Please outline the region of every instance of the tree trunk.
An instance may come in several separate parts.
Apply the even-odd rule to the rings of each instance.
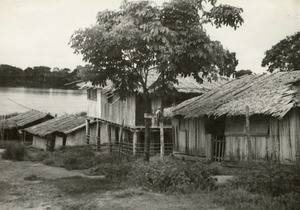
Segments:
[[[150,158],[150,134],[151,118],[146,117],[144,118],[145,126],[145,130],[144,147],[144,160],[147,162],[149,162]],[[144,95],[145,105],[145,114],[148,114],[149,117],[151,114],[151,100],[149,95],[147,94]]]

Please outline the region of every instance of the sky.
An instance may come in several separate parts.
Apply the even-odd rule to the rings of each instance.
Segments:
[[[122,0],[0,0],[0,64],[7,64],[19,67],[24,69],[28,67],[44,65],[44,66],[74,69],[77,65],[83,65],[82,57],[73,53],[73,51],[68,44],[71,36],[76,29],[88,27],[95,23],[97,12],[106,9],[117,9]],[[243,19],[244,17],[244,24],[236,30],[224,27],[217,29],[209,25],[204,26],[212,39],[221,41],[224,47],[232,52],[236,52],[239,63],[236,70],[245,69],[249,69],[256,73],[262,73],[267,69],[260,66],[264,56],[264,52],[286,36],[291,35],[300,30],[300,0],[219,0],[220,3],[244,8]],[[159,4],[165,0],[153,0]]]

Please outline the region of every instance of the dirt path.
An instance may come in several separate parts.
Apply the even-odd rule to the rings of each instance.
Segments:
[[[118,189],[106,184],[104,179],[99,181],[86,178],[84,174],[80,171],[71,171],[61,168],[47,166],[40,163],[26,162],[16,162],[0,160],[0,209],[141,209],[145,210],[160,209],[218,209],[216,205],[211,202],[208,194],[197,194],[181,196],[171,195],[166,195],[155,193],[146,192],[139,189]],[[93,183],[98,184],[100,189],[93,187]],[[91,185],[91,188],[85,188],[86,183]],[[101,183],[111,188],[101,187]],[[78,191],[74,191],[78,186]],[[92,184],[89,180],[93,180]]]

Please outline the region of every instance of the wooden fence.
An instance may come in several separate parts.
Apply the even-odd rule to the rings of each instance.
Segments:
[[[220,162],[224,159],[225,149],[225,140],[224,136],[216,136],[213,141],[213,160],[219,162]]]

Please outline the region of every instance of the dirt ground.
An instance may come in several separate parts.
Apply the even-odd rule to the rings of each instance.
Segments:
[[[145,210],[166,209],[223,209],[213,204],[208,195],[203,193],[199,194],[185,195],[167,195],[149,192],[138,189],[112,188],[106,187],[102,189],[99,183],[105,185],[105,179],[99,178],[98,186],[95,186],[91,191],[87,190],[80,191],[73,192],[79,184],[82,188],[86,183],[79,183],[90,179],[84,175],[82,171],[69,171],[63,168],[51,167],[40,163],[28,162],[27,161],[19,162],[8,161],[0,159],[0,209],[119,209],[141,209]],[[72,193],[68,192],[68,187],[73,190]]]

